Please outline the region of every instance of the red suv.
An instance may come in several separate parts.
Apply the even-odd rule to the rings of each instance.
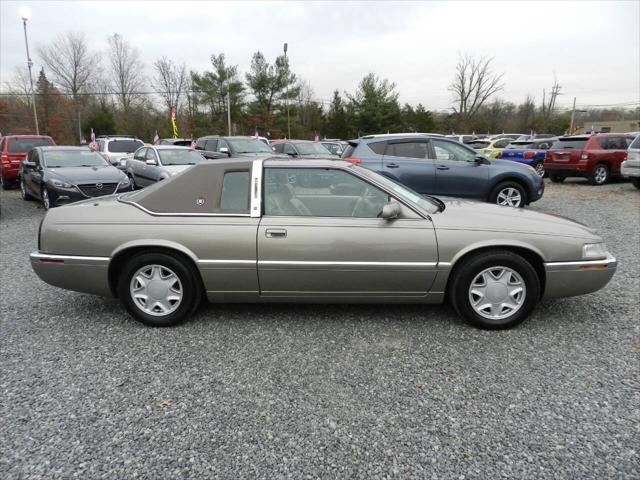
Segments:
[[[611,177],[620,176],[620,165],[626,159],[627,149],[635,137],[625,134],[605,134],[580,135],[560,137],[545,154],[544,167],[552,182],[560,183],[567,177],[586,177],[592,185],[601,185],[607,182]]]
[[[38,146],[50,146],[55,144],[52,138],[48,136],[34,135],[10,135],[0,138],[0,181],[2,188],[6,190],[17,184],[18,180],[21,161],[25,158],[29,150]]]

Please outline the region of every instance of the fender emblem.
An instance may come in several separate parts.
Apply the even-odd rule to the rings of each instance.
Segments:
[[[196,204],[197,206],[201,206],[205,204],[205,199],[201,197],[196,200]]]

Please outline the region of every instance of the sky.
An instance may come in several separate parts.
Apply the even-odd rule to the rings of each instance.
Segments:
[[[196,71],[211,69],[210,54],[225,53],[228,63],[238,65],[242,76],[248,71],[252,54],[259,49],[271,61],[281,54],[284,42],[289,44],[288,54],[292,71],[310,83],[317,99],[329,103],[334,90],[354,92],[359,81],[370,71],[395,83],[402,103],[421,104],[432,110],[446,110],[452,105],[452,93],[448,91],[460,53],[493,58],[493,71],[504,74],[505,89],[499,96],[508,101],[521,102],[529,93],[540,104],[543,88],[550,90],[555,76],[562,89],[556,104],[569,109],[575,96],[579,108],[604,105],[634,106],[640,103],[640,1],[467,2],[463,1],[438,2],[323,2],[301,1],[278,2],[136,1],[26,1],[0,0],[0,88],[6,92],[5,82],[10,81],[16,66],[26,66],[26,54],[19,8],[26,5],[32,10],[27,29],[36,76],[42,65],[35,50],[65,31],[84,32],[93,50],[103,52],[106,65],[107,36],[118,32],[140,51],[147,75],[151,78],[153,61],[164,55]]]

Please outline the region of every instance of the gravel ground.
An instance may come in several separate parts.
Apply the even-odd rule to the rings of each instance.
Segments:
[[[463,324],[448,307],[396,306],[240,305],[207,306],[191,321],[175,329],[149,329],[130,319],[116,301],[60,290],[40,282],[29,267],[27,254],[36,248],[36,231],[43,212],[35,203],[21,202],[16,191],[2,193],[0,247],[1,288],[0,477],[7,478],[337,478],[639,478],[640,426],[639,338],[640,194],[627,182],[593,188],[579,180],[549,186],[544,197],[532,209],[564,215],[598,228],[621,263],[617,274],[605,290],[583,297],[543,302],[531,319],[512,331],[485,332]]]

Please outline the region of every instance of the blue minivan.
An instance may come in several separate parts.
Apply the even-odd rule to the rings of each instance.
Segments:
[[[544,182],[532,167],[504,160],[489,158],[479,154],[470,147],[436,134],[387,134],[366,136],[350,141],[341,158],[386,175],[422,194],[427,194],[474,198],[506,206],[522,207],[541,198],[544,191]]]

